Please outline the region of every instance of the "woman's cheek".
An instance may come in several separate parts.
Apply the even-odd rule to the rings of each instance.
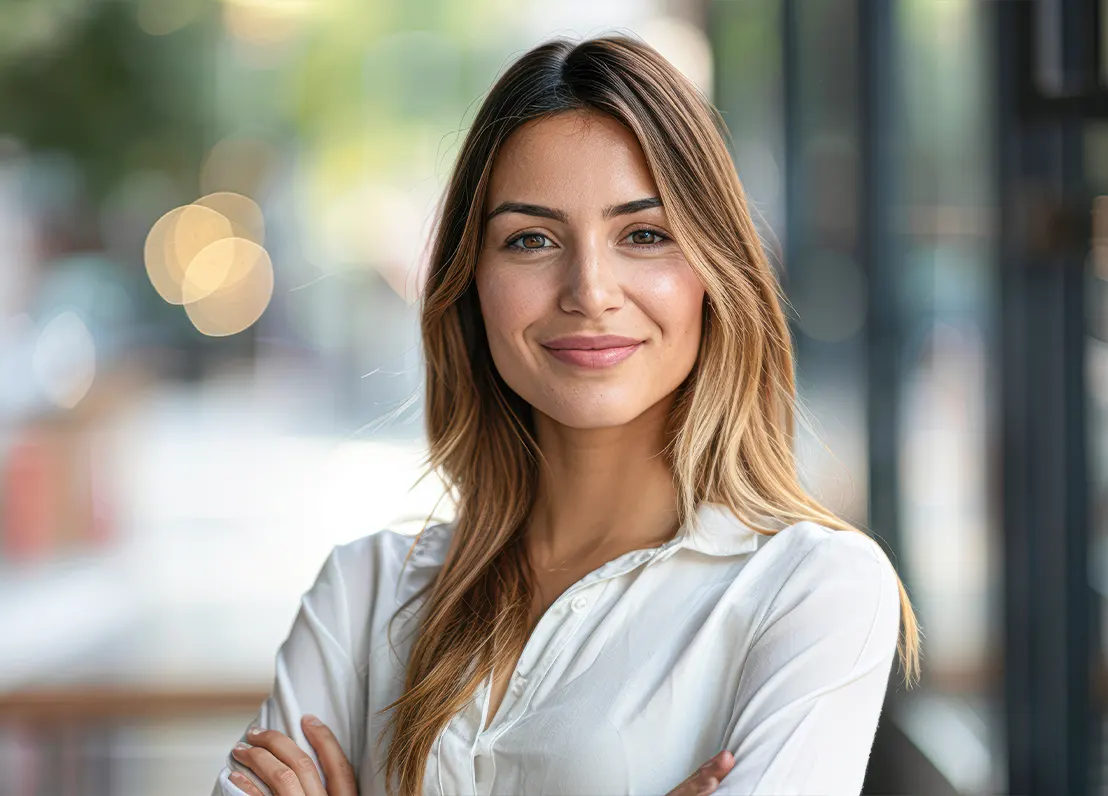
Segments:
[[[522,357],[526,346],[524,332],[535,323],[541,321],[545,310],[545,288],[535,280],[510,269],[491,270],[478,277],[478,287],[482,314],[491,349],[499,367],[505,357],[517,358]]]
[[[662,330],[664,337],[668,336],[671,342],[688,339],[690,335],[699,342],[699,335],[704,289],[702,284],[688,265],[682,260],[676,263],[668,263],[643,275],[642,279],[638,280],[635,294],[639,296],[644,310]]]

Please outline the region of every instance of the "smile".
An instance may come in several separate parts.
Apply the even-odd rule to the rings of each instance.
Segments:
[[[613,366],[625,360],[641,347],[642,342],[630,345],[588,349],[543,347],[552,357],[569,364],[587,368],[603,368]]]

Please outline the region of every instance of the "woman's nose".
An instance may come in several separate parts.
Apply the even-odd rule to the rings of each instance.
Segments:
[[[563,275],[561,306],[566,312],[575,312],[591,318],[600,316],[606,311],[623,306],[623,291],[616,274],[612,255],[602,241],[589,239],[575,246],[567,260]]]

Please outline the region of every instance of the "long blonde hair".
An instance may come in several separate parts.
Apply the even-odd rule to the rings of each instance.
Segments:
[[[576,42],[558,37],[530,50],[512,64],[492,87],[464,140],[440,208],[423,296],[421,326],[426,368],[426,428],[429,440],[428,465],[448,487],[457,507],[452,543],[425,602],[407,667],[404,694],[384,709],[396,708],[378,739],[394,730],[385,765],[390,795],[395,776],[401,796],[418,795],[434,740],[492,671],[511,667],[529,635],[533,576],[520,540],[536,493],[541,455],[536,444],[530,406],[505,385],[491,360],[473,278],[482,244],[486,195],[495,156],[510,134],[525,123],[569,111],[599,111],[621,122],[637,137],[657,185],[674,237],[706,288],[702,337],[696,365],[679,390],[667,426],[666,455],[674,473],[680,521],[695,520],[695,509],[703,500],[723,504],[759,533],[775,533],[757,522],[766,516],[788,524],[809,520],[837,530],[863,533],[806,494],[798,480],[793,450],[795,394],[792,345],[777,281],[759,239],[726,144],[727,130],[718,112],[690,81],[651,47],[629,36],[613,35]],[[899,584],[903,629],[897,645],[908,688],[919,678],[919,629],[903,583]]]

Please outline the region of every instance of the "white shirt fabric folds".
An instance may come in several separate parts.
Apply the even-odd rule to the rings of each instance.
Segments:
[[[491,676],[437,737],[427,763],[423,788],[425,796],[550,794],[611,796],[667,793],[722,748],[734,752],[736,764],[715,793],[731,796],[855,796],[860,794],[896,651],[901,615],[895,569],[877,543],[869,537],[804,521],[769,535],[757,534],[721,505],[705,503],[698,510],[703,532],[693,534],[688,523],[663,546],[629,552],[597,568],[566,590],[540,619],[525,647],[500,707],[486,730]],[[359,796],[386,796],[383,768],[389,735],[378,750],[374,743],[388,716],[376,713],[401,695],[419,599],[394,621],[391,648],[386,625],[401,603],[435,577],[451,540],[453,524],[429,527],[405,564],[413,537],[386,529],[333,549],[303,600],[289,635],[278,650],[274,686],[251,725],[280,730],[312,754],[300,728],[300,716],[312,712],[332,728],[358,773]],[[243,796],[227,775],[248,770],[228,755],[212,796]]]

